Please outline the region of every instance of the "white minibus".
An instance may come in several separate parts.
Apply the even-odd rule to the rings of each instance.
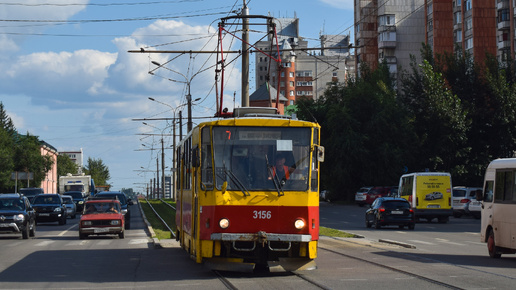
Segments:
[[[487,243],[488,252],[490,257],[495,258],[500,258],[502,254],[512,254],[516,253],[516,158],[493,159],[486,170],[483,191],[477,192],[476,199],[482,202],[481,217],[481,241]]]

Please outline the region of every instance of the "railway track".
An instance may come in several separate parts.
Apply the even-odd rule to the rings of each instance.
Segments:
[[[174,230],[172,230],[168,224],[158,213],[152,205],[146,198],[147,203],[155,215],[163,224],[171,234],[174,238],[176,238],[176,234],[175,234]],[[168,206],[173,210],[175,211],[175,207],[174,207],[168,203],[161,199],[159,200],[164,204]]]
[[[319,249],[345,258],[352,259],[369,264],[370,265],[408,276],[440,287],[451,289],[463,289],[450,284],[449,284],[430,278],[393,267],[344,253],[319,245]],[[262,278],[271,279],[281,279],[287,276],[296,277],[303,280],[315,289],[331,289],[331,288],[320,283],[300,272],[290,272],[278,274],[279,273],[267,273],[268,275],[264,276],[264,273],[260,272],[252,275],[246,274],[245,278],[246,280],[253,279],[257,279],[258,284]],[[213,271],[213,272],[225,287],[232,290],[239,289],[231,280],[238,279],[242,279],[242,274],[218,271]],[[150,203],[148,203],[150,207],[158,219],[160,219],[175,238],[175,233],[163,219],[162,219],[158,213]],[[176,210],[173,206],[162,200],[160,201],[171,208],[171,210]]]

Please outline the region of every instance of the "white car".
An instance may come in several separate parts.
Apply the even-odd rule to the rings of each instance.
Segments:
[[[452,198],[453,216],[458,218],[464,215],[468,215],[470,210],[469,207],[472,201],[476,201],[476,191],[482,188],[474,187],[457,186],[453,187],[452,194]],[[476,206],[474,204],[473,208]]]
[[[367,194],[373,187],[371,186],[367,186],[369,187],[362,187],[356,192],[355,197],[355,202],[360,206],[364,206],[362,205],[366,204]]]
[[[479,219],[481,216],[481,209],[482,205],[481,201],[476,201],[478,200],[474,199],[468,204],[468,208],[466,210],[467,214],[471,215],[472,216],[477,219]]]

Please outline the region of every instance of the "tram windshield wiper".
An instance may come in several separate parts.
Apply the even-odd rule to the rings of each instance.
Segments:
[[[272,180],[278,193],[278,197],[283,196],[284,194],[283,189],[282,191],[281,183],[277,175],[273,173],[272,167],[269,163],[267,155],[265,155],[266,164],[268,171],[268,173]]]
[[[241,190],[245,197],[246,196],[250,196],[250,193],[238,177],[231,171],[225,168],[224,168],[226,175],[230,177],[231,181]]]

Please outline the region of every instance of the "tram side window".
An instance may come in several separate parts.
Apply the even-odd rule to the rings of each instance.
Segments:
[[[181,155],[182,157],[181,151],[181,147],[178,147],[175,154],[176,154],[176,166],[175,164],[176,171],[175,178],[176,176],[175,184],[177,190],[178,188],[178,191],[181,187],[181,181],[180,183],[182,173],[181,160]]]
[[[313,191],[317,191],[318,189],[318,177],[319,171],[318,167],[317,154],[317,150],[313,150],[312,159],[312,167],[311,186],[311,190]]]
[[[212,153],[210,139],[210,127],[206,127],[202,129],[201,143],[202,141],[201,154],[201,179],[203,184],[211,189],[213,186],[213,172],[212,157]]]
[[[181,171],[183,175],[183,188],[186,189],[191,189],[191,156],[192,152],[191,147],[191,138],[187,140],[186,140],[184,144],[184,148],[183,155],[184,161],[182,171]]]

